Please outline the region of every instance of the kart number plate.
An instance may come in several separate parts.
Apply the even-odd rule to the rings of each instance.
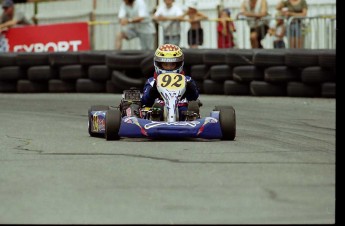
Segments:
[[[185,87],[185,76],[181,74],[174,73],[170,74],[166,73],[167,74],[162,74],[158,76],[157,81],[157,85],[158,85],[169,90],[176,90],[181,89]]]

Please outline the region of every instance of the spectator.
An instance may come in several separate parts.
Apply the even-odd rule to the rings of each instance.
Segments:
[[[148,8],[144,0],[124,0],[120,7],[118,16],[120,20],[121,30],[116,36],[115,48],[118,50],[122,49],[122,39],[130,40],[134,38],[139,37],[141,46],[141,49],[146,50],[153,50],[155,42],[154,43],[155,37],[156,32],[154,24],[151,19]]]
[[[275,23],[271,26],[270,27],[268,31],[268,34],[273,37],[273,47],[276,48],[285,48],[285,43],[284,39],[286,34],[286,29],[284,20],[284,16],[283,18],[279,12],[276,17]]]
[[[30,22],[25,16],[23,12],[15,9],[15,6],[13,0],[3,0],[2,5],[3,12],[0,19],[0,31],[4,30],[17,25],[27,25],[31,24]]]
[[[197,1],[195,0],[190,0],[187,4],[188,9],[187,10],[180,18],[180,20],[187,21],[191,24],[191,26],[189,30],[187,35],[188,39],[188,45],[192,48],[198,48],[198,46],[203,44],[203,29],[201,25],[201,20],[208,19],[208,17],[202,13],[197,10]],[[185,19],[186,16],[188,16],[188,19]]]
[[[248,18],[248,24],[250,28],[250,40],[252,48],[263,48],[261,44],[261,41],[265,36],[268,30],[268,26],[266,21],[262,20],[262,18],[268,15],[267,6],[267,1],[265,0],[243,0],[242,4],[241,5],[241,9],[240,16],[244,16]]]
[[[157,10],[154,15],[153,19],[158,22],[159,22],[163,29],[164,37],[163,41],[165,45],[167,43],[173,44],[178,46],[180,42],[181,36],[180,38],[181,29],[179,17],[184,14],[181,8],[174,4],[174,0],[164,0],[164,4],[159,6]]]
[[[308,6],[306,0],[286,0],[279,2],[276,8],[285,16],[289,18],[290,17],[303,17],[307,16]],[[288,28],[289,40],[289,44],[290,48],[303,48],[303,37],[304,39],[302,32],[302,19],[297,18],[292,21]]]
[[[235,26],[233,22],[231,17],[231,13],[229,9],[224,9],[220,11],[219,16],[219,20],[217,25],[218,39],[218,48],[232,48],[235,46],[233,32],[236,32]]]
[[[4,32],[11,27],[18,25],[27,25],[31,24],[27,18],[25,17],[24,13],[19,10],[16,10],[15,7],[14,2],[11,0],[3,0],[2,2],[2,6],[3,12],[0,19],[0,52],[8,52],[9,47],[8,45],[8,41],[3,33]]]

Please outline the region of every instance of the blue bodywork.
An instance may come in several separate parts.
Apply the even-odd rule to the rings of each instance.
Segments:
[[[145,119],[134,117],[130,117],[126,116],[121,119],[121,123],[119,131],[119,137],[140,138],[146,137],[151,138],[158,138],[162,137],[173,138],[195,138],[214,139],[218,139],[222,138],[222,134],[219,119],[219,111],[212,111],[209,117],[202,118],[192,121],[181,121],[173,122],[169,123],[164,121],[153,121]],[[91,132],[101,134],[105,134],[105,123],[106,111],[92,111],[89,116],[91,119]]]

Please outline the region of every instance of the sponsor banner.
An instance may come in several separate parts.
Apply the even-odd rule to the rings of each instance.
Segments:
[[[88,23],[86,22],[80,22],[78,23],[70,23],[42,25],[34,25],[12,28],[7,31],[2,33],[4,37],[2,37],[1,47],[2,51],[13,52],[58,52],[73,51],[90,50]]]

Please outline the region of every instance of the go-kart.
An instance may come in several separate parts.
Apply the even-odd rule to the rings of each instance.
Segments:
[[[215,106],[214,110],[210,112],[210,116],[202,118],[199,111],[200,101],[189,101],[187,111],[183,112],[185,120],[180,121],[181,116],[178,110],[178,102],[182,99],[186,89],[186,79],[184,75],[175,73],[166,73],[158,76],[156,80],[157,89],[165,104],[156,103],[152,106],[142,106],[141,101],[142,94],[140,90],[134,89],[124,90],[122,96],[119,106],[92,105],[88,110],[88,129],[90,136],[97,137],[104,137],[108,140],[118,140],[125,137],[130,138],[198,138],[211,139],[234,140],[236,135],[236,120],[235,111],[232,106]]]

